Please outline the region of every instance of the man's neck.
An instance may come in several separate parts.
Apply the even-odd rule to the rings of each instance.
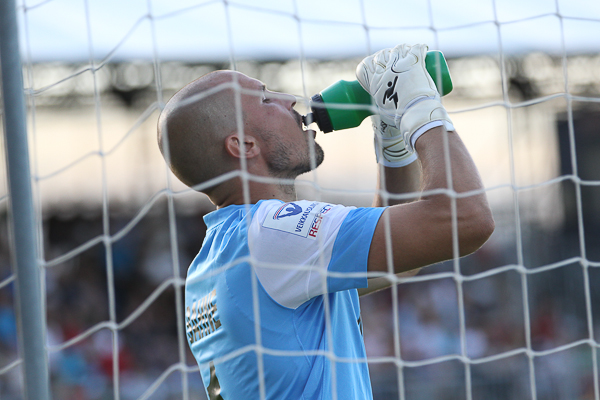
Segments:
[[[245,185],[240,179],[235,179],[236,182],[229,181],[224,183],[209,194],[210,199],[219,209],[231,205],[254,204],[261,200],[268,200],[277,199],[286,202],[291,202],[297,200],[295,186],[294,184],[267,183],[252,181],[247,181]]]

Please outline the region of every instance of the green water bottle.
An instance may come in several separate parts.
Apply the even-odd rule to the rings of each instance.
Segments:
[[[305,125],[316,122],[320,130],[326,133],[336,130],[352,128],[361,124],[364,119],[374,113],[370,107],[356,109],[340,108],[336,106],[351,104],[369,106],[373,105],[371,95],[364,90],[358,81],[350,81],[340,80],[312,97],[311,112],[302,118]],[[427,71],[432,78],[439,93],[443,96],[451,92],[453,87],[447,64],[442,52],[436,50],[427,52],[425,62]]]

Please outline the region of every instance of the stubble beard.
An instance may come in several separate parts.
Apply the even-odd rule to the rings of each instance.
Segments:
[[[272,175],[284,179],[294,179],[300,175],[311,171],[320,165],[324,159],[324,152],[321,146],[317,143],[310,140],[307,133],[306,137],[308,146],[308,151],[304,154],[300,154],[300,160],[296,164],[292,164],[290,151],[281,141],[277,140],[275,135],[270,135],[272,140],[273,150],[267,165]],[[314,164],[311,160],[311,145],[314,149]]]

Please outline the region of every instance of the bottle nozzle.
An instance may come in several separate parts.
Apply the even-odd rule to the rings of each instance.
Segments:
[[[314,122],[313,115],[313,113],[307,113],[307,115],[303,116],[302,115],[302,120],[303,124],[307,127],[313,122]]]

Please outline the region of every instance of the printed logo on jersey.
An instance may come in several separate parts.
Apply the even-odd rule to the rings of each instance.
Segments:
[[[330,211],[332,207],[331,205],[325,205],[320,211],[315,218],[312,223],[308,233],[308,236],[312,238],[316,238],[319,230],[321,226],[321,223],[323,219],[323,215]]]
[[[192,307],[186,307],[186,331],[190,344],[211,334],[221,327],[221,321],[217,314],[216,289],[197,301],[193,302]]]
[[[272,218],[277,220],[283,218],[293,216],[301,213],[303,208],[294,203],[286,203],[277,210],[273,216],[274,217]]]
[[[316,239],[322,223],[323,215],[330,211],[333,207],[329,204],[314,202],[302,201],[295,203],[288,203],[275,210],[268,213],[262,225],[267,228],[274,229],[307,238]],[[294,205],[293,209],[290,205]]]

